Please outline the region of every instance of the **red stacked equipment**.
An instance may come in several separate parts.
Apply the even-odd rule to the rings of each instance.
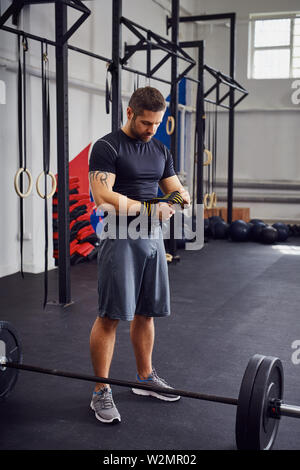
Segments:
[[[99,240],[91,223],[91,219],[90,218],[95,208],[94,202],[91,202],[89,194],[85,193],[80,193],[80,181],[78,177],[69,177],[69,193],[70,229],[70,261],[72,265],[91,260],[97,256],[97,248],[99,244]],[[58,265],[59,252],[58,251],[58,195],[56,191],[53,198],[53,256],[55,259],[55,264]]]

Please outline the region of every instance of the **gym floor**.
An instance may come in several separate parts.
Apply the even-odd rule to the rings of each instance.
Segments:
[[[160,375],[176,388],[237,398],[243,374],[249,359],[255,353],[276,356],[282,359],[285,375],[284,401],[299,405],[300,366],[292,363],[292,342],[300,338],[299,307],[300,303],[299,272],[300,238],[291,238],[282,245],[267,246],[249,242],[209,241],[201,251],[179,251],[181,258],[179,263],[169,265],[172,308],[172,317],[156,320],[156,340],[154,354],[154,366]],[[235,406],[223,405],[186,398],[174,403],[161,402],[156,399],[136,396],[127,388],[113,386],[114,398],[122,417],[122,423],[115,425],[106,425],[97,421],[89,407],[93,383],[20,371],[18,381],[11,395],[0,404],[0,450],[38,449],[51,450],[139,450],[197,450],[206,449],[235,450]],[[54,303],[42,309],[43,275],[25,274],[25,280],[18,273],[0,279],[1,299],[1,320],[8,320],[16,329],[22,342],[24,363],[92,375],[89,352],[89,333],[97,313],[97,267],[94,261],[71,267],[73,305],[63,308]],[[135,380],[135,362],[129,336],[129,323],[119,323],[115,352],[110,377],[128,380]],[[274,449],[299,450],[300,424],[297,419],[282,417]],[[49,301],[57,299],[57,269],[49,273]]]

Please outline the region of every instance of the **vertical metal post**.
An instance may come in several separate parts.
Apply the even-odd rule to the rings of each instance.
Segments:
[[[204,100],[204,43],[202,40],[202,44],[198,47],[198,78],[199,82],[198,87],[196,115],[197,146],[197,156],[198,154],[197,163],[197,204],[203,204],[203,160],[204,138],[204,125],[205,121]]]
[[[172,54],[171,65],[171,78],[172,86],[171,84],[170,105],[170,114],[174,117],[175,121],[175,126],[173,134],[171,136],[171,152],[173,157],[174,163],[174,168],[177,172],[178,146],[178,105],[179,85],[177,81],[178,69],[178,60],[176,56]],[[179,15],[179,0],[172,0],[172,17],[171,40],[173,43],[178,45]]]
[[[229,103],[230,108],[229,113],[229,125],[228,148],[228,170],[227,193],[227,222],[230,223],[232,222],[233,191],[233,183],[234,161],[234,132],[235,120],[234,97],[234,89],[230,88]],[[235,79],[235,47],[236,25],[236,15],[232,14],[230,18],[230,77]]]
[[[173,54],[171,61],[171,78],[172,86],[171,84],[170,103],[170,115],[174,117],[175,121],[175,128],[170,140],[170,147],[171,153],[173,157],[174,167],[175,171],[177,171],[178,164],[178,118],[179,120],[178,111],[178,86],[179,86],[177,81],[178,69],[177,57]],[[172,0],[172,17],[171,40],[173,43],[178,45],[179,41],[178,39],[179,35],[179,0]],[[176,253],[176,241],[174,238],[174,218],[172,218],[170,225],[170,244],[169,246],[170,254],[174,257]]]
[[[63,43],[63,36],[67,30],[67,6],[60,1],[55,2],[55,15],[56,51],[56,78],[57,132],[57,157],[58,179],[58,225],[59,247],[59,260],[58,264],[59,278],[59,304],[67,304],[71,302],[70,276],[70,243],[69,220],[69,154],[68,131],[68,47],[67,42]]]
[[[112,88],[111,86],[112,94],[112,131],[115,131],[119,129],[121,122],[121,108],[122,104],[121,97],[121,71],[120,58],[122,55],[122,47],[121,40],[122,42],[121,31],[121,22],[120,22],[122,14],[122,0],[113,0],[112,9],[112,58],[113,62],[112,67]]]

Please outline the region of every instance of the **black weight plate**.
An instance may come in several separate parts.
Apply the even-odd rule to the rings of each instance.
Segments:
[[[9,362],[22,363],[22,355],[21,346],[15,329],[11,326],[9,322],[4,321],[0,321],[0,356],[5,358],[5,362]],[[13,389],[16,383],[18,375],[18,370],[11,368],[6,368],[0,365],[0,399],[7,397]]]
[[[262,450],[270,450],[274,443],[277,433],[279,424],[279,420],[270,416],[270,400],[277,399],[281,400],[283,395],[283,368],[280,359],[273,357],[266,357],[263,361],[256,376],[251,403],[249,419],[249,427],[251,448]]]
[[[264,355],[255,354],[249,361],[243,377],[239,393],[237,410],[236,419],[236,429],[235,427],[237,449],[248,449],[248,422],[249,410],[256,376],[260,366],[265,357]]]
[[[275,357],[264,357],[260,363],[254,380],[250,399],[248,405],[245,405],[248,411],[248,415],[244,422],[240,422],[239,426],[244,425],[244,432],[242,446],[237,448],[252,450],[270,450],[274,444],[278,429],[279,424],[279,420],[270,416],[270,401],[273,399],[282,399],[283,391],[283,370],[281,361]],[[242,409],[243,416],[246,415],[245,410]]]

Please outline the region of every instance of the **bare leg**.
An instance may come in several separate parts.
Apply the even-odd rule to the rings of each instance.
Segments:
[[[138,374],[142,379],[146,379],[152,371],[152,354],[154,342],[155,332],[154,325],[154,321],[152,317],[148,317],[141,315],[135,315],[134,319],[131,323],[130,334],[136,360]]]
[[[94,370],[96,376],[104,377],[108,377],[111,363],[113,355],[116,335],[116,330],[119,320],[113,320],[106,317],[103,318],[97,317],[92,329],[90,337],[90,349],[92,362]],[[108,384],[97,383],[95,387],[95,391],[98,391]]]

